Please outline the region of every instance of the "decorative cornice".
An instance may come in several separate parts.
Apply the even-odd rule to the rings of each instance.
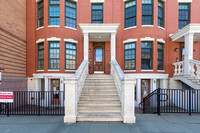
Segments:
[[[52,38],[47,38],[47,41],[60,41],[61,39],[62,38],[50,37]]]
[[[144,37],[146,38],[142,38],[139,40],[144,41],[154,41],[156,39],[149,37]]]
[[[191,0],[176,0],[180,3],[191,3],[193,1]]]
[[[64,39],[65,42],[76,43],[77,45],[78,41],[77,40],[71,39]]]
[[[45,41],[45,39],[38,39],[36,42],[37,44]]]
[[[161,39],[157,39],[157,42],[164,43],[165,45],[165,40]]]
[[[104,3],[104,0],[90,0],[91,3]]]
[[[135,39],[129,38],[131,39],[124,40],[123,43],[126,43],[137,42],[137,39]]]

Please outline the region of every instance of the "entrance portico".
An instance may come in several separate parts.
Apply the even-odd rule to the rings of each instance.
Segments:
[[[84,40],[84,60],[90,60],[89,57],[89,42],[110,42],[110,54],[111,60],[115,60],[116,58],[116,37],[120,24],[79,24],[80,28],[81,28]]]

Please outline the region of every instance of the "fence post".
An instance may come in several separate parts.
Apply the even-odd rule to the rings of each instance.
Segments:
[[[9,103],[6,103],[7,113],[7,117],[9,117]]]
[[[190,88],[189,91],[189,115],[191,115],[191,89],[193,88]]]
[[[145,113],[145,98],[143,98],[143,113]]]
[[[38,116],[40,116],[40,92],[39,91],[35,93],[38,93]]]
[[[160,88],[158,88],[157,91],[157,112],[159,116],[160,114]]]

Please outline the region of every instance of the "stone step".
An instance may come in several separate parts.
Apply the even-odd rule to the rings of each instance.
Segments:
[[[80,100],[100,100],[105,101],[110,100],[108,101],[113,100],[119,100],[121,99],[117,96],[80,96]]]
[[[79,115],[78,113],[77,120],[78,121],[122,121],[122,117],[120,113],[80,113]]]
[[[114,79],[112,78],[86,78],[86,81],[102,81],[100,80],[105,81],[114,81]]]
[[[114,83],[114,80],[86,80],[85,83]]]
[[[118,95],[117,91],[102,91],[104,92],[100,91],[83,91],[81,95],[84,96],[88,96],[86,95],[91,96],[97,96],[95,95],[100,96],[107,96],[105,95],[114,96],[118,96]]]
[[[106,107],[102,106],[81,106],[83,107],[78,107],[78,112],[81,113],[120,113],[121,111],[121,107],[119,106],[111,106],[113,107],[105,106]]]
[[[109,87],[115,87],[115,84],[113,83],[86,83],[85,82],[84,87],[91,86],[95,86],[93,87],[98,86],[109,86],[107,87],[111,86]]]
[[[83,89],[103,89],[101,90],[106,89],[115,89],[117,88],[113,85],[114,86],[84,86]]]
[[[102,92],[113,91],[118,91],[115,89],[85,89],[81,90],[84,92],[85,91],[98,91]]]
[[[78,106],[105,106],[103,107],[107,106],[111,106],[109,107],[114,106],[121,106],[121,102],[118,100],[114,100],[116,101],[79,101]]]

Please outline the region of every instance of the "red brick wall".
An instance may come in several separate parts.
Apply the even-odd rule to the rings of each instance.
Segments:
[[[164,66],[165,72],[172,76],[174,69],[172,63],[176,62],[176,57],[180,58],[179,57],[179,52],[175,52],[174,49],[179,47],[179,43],[172,42],[172,41],[169,35],[174,33],[178,31],[178,2],[174,0],[166,0],[165,5],[165,30],[157,27],[157,15],[158,13],[157,0],[154,0],[154,27],[141,27],[142,19],[142,0],[137,0],[137,27],[128,30],[124,30],[124,0],[105,0],[104,5],[104,23],[120,23],[120,27],[117,35],[116,42],[116,57],[118,62],[122,69],[124,69],[124,46],[123,41],[133,37],[138,39],[136,46],[136,73],[141,73],[141,43],[140,38],[149,37],[156,39],[153,43],[153,72],[148,73],[157,73],[157,39],[161,38],[165,40],[164,49]],[[83,37],[80,29],[78,25],[80,23],[91,23],[91,5],[90,0],[78,0],[77,7],[77,30],[68,29],[64,27],[64,0],[60,0],[60,27],[54,28],[48,28],[48,0],[44,0],[45,5],[44,8],[44,28],[37,31],[36,32],[37,16],[36,1],[27,1],[27,52],[27,76],[31,78],[33,73],[36,73],[37,67],[37,48],[36,41],[41,38],[46,38],[54,37],[61,38],[60,47],[61,47],[60,56],[60,71],[57,73],[68,73],[64,71],[64,45],[63,38],[71,38],[78,41],[77,48],[77,67],[80,65],[83,59],[83,53],[84,49],[83,42]],[[200,23],[200,15],[199,17],[200,8],[197,6],[200,5],[200,0],[193,0],[191,7],[191,23]],[[45,68],[44,73],[48,73],[48,43],[46,39],[44,43],[45,47]],[[200,49],[199,42],[194,44],[194,59],[200,60],[200,54],[199,56]],[[106,55],[106,68],[110,66],[109,65],[110,60]],[[109,43],[110,42],[106,42],[106,49],[110,49]],[[109,69],[106,69],[106,74],[109,73]],[[90,43],[89,47],[91,48],[92,44]]]

